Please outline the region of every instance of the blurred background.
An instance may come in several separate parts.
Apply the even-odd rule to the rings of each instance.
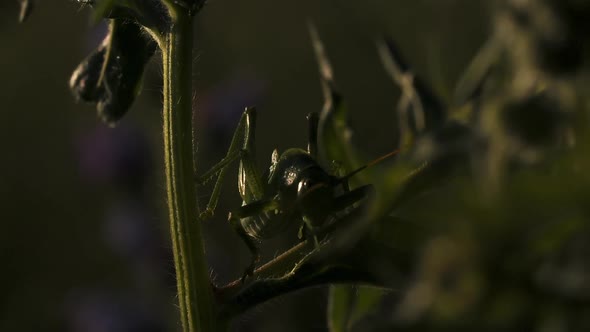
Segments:
[[[90,10],[71,0],[39,1],[28,22],[17,24],[18,1],[0,1],[0,96],[3,119],[0,123],[2,161],[0,165],[0,259],[1,263],[0,331],[168,331],[178,329],[175,310],[173,265],[170,250],[165,209],[161,137],[161,69],[156,55],[150,64],[141,94],[127,116],[113,129],[99,122],[93,106],[75,102],[68,88],[69,77],[77,64],[99,44],[107,28],[90,23]],[[489,7],[479,0],[363,0],[336,0],[280,2],[268,0],[211,0],[198,16],[195,23],[194,84],[199,169],[205,170],[224,155],[239,116],[246,106],[258,107],[257,156],[262,171],[268,167],[272,150],[306,146],[306,113],[321,110],[322,100],[318,74],[307,28],[308,21],[316,25],[334,67],[337,85],[346,99],[357,145],[369,156],[379,156],[395,147],[396,142],[387,139],[396,128],[394,111],[399,92],[383,70],[374,43],[379,36],[390,35],[413,67],[446,100],[462,70],[486,39],[490,30]],[[286,296],[247,313],[236,321],[236,330],[325,331],[326,289],[317,288]],[[215,217],[205,225],[208,255],[215,281],[223,284],[240,276],[249,259],[248,251],[226,223],[227,212],[240,204],[234,167],[228,176]],[[263,245],[266,260],[297,238],[293,233]],[[199,190],[204,202],[211,188]]]

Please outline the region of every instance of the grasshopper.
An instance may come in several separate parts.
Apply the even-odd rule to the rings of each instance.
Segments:
[[[221,183],[228,165],[239,159],[238,182],[238,189],[243,202],[241,207],[229,213],[228,219],[231,225],[247,246],[252,254],[252,259],[241,280],[252,274],[260,258],[257,242],[275,236],[293,223],[301,223],[299,236],[312,238],[318,244],[314,231],[325,224],[333,216],[348,209],[364,199],[372,190],[372,184],[363,185],[351,190],[348,185],[348,179],[360,171],[398,152],[394,151],[344,176],[337,176],[324,169],[317,160],[317,141],[318,113],[311,113],[307,116],[309,129],[307,149],[295,148],[288,149],[280,155],[276,149],[272,153],[270,169],[266,178],[260,175],[254,156],[254,135],[256,119],[256,110],[250,107],[243,113],[233,137],[226,157],[196,180],[200,185],[217,175],[217,180],[205,211],[201,215],[201,220],[212,216],[217,203]]]
[[[238,179],[238,188],[242,201],[242,206],[229,213],[228,221],[250,250],[253,258],[242,276],[242,283],[248,275],[252,275],[255,267],[260,259],[257,241],[273,237],[294,223],[300,223],[299,238],[309,237],[318,247],[318,240],[315,234],[317,230],[331,220],[335,219],[365,199],[373,190],[373,186],[369,184],[362,185],[351,190],[347,181],[355,174],[396,154],[400,151],[393,151],[343,176],[337,176],[338,170],[327,171],[318,161],[318,128],[320,120],[318,113],[312,112],[307,115],[308,127],[308,137],[307,148],[290,148],[279,155],[278,150],[273,151],[268,176],[261,176],[254,157],[255,146],[256,109],[249,108],[242,114],[225,158],[197,179],[197,184],[203,184],[218,176],[205,211],[200,216],[201,221],[213,216],[218,200],[222,181],[230,163],[239,160]],[[320,67],[320,74],[326,102],[323,113],[325,127],[326,115],[332,107],[338,107],[338,96],[333,86],[331,69],[316,31],[310,26],[314,46]]]

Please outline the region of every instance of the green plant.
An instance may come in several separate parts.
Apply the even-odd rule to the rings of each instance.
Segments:
[[[95,18],[109,17],[111,31],[101,46],[80,65],[72,77],[70,84],[75,96],[83,100],[96,103],[99,114],[104,121],[112,124],[127,112],[137,93],[146,62],[158,46],[162,56],[164,88],[163,133],[165,166],[171,235],[177,278],[177,286],[181,320],[184,331],[203,331],[214,330],[217,323],[215,308],[204,253],[204,249],[197,209],[194,205],[197,200],[192,180],[195,167],[193,163],[192,112],[191,102],[192,84],[191,78],[192,56],[192,18],[203,5],[202,1],[89,1],[90,5],[95,6]]]
[[[574,331],[587,329],[588,293],[588,210],[585,198],[588,192],[587,98],[583,91],[588,75],[585,60],[587,23],[583,14],[589,12],[587,1],[498,1],[495,32],[475,58],[458,85],[454,103],[443,101],[411,70],[392,41],[385,38],[377,46],[386,69],[402,93],[398,104],[399,142],[402,152],[391,166],[365,170],[350,182],[356,188],[374,184],[377,195],[365,204],[355,202],[332,222],[314,231],[318,243],[308,238],[254,271],[251,279],[239,279],[225,286],[212,286],[204,262],[200,221],[212,212],[220,190],[218,184],[206,211],[200,211],[193,181],[193,144],[191,134],[191,20],[204,3],[197,1],[107,1],[85,2],[95,6],[96,18],[109,17],[111,29],[108,38],[75,72],[70,83],[77,98],[96,103],[101,119],[113,124],[127,111],[137,93],[145,64],[159,47],[162,55],[164,79],[164,134],[168,200],[177,275],[181,321],[185,331],[222,329],[235,316],[264,301],[291,291],[320,284],[332,284],[329,320],[331,330],[434,330],[444,328],[455,330],[526,330],[565,325]],[[367,158],[360,153],[351,140],[344,99],[337,91],[332,69],[316,31],[312,27],[311,36],[318,60],[325,104],[319,118],[318,131],[322,159],[338,161],[348,173],[362,166]],[[235,144],[250,148],[254,144],[240,136],[248,128],[238,127]],[[388,310],[385,289],[403,290]],[[217,167],[207,175],[223,178],[225,167]],[[243,200],[248,203],[261,200],[259,190]],[[23,19],[30,10],[31,1],[23,1]],[[227,161],[240,156],[235,147],[230,149]],[[358,288],[336,284],[363,284],[379,288]],[[243,168],[252,168],[243,157]],[[333,211],[320,211],[329,216]]]

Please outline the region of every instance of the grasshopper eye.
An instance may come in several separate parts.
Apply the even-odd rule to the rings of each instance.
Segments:
[[[300,181],[298,185],[297,191],[300,195],[304,193],[309,190],[309,189],[312,185],[311,186],[311,181],[308,179],[303,179],[305,180]]]
[[[306,178],[298,182],[297,193],[300,197],[305,196],[307,196],[312,193],[317,191],[322,188],[327,188],[327,185],[325,181],[320,181],[317,179],[311,178]]]

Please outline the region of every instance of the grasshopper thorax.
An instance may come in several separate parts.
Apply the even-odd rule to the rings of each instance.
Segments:
[[[338,182],[337,178],[327,173],[316,160],[306,150],[295,148],[286,150],[279,158],[274,158],[269,176],[268,187],[269,192],[275,193],[283,212],[291,211],[293,213],[308,219],[316,224],[321,224],[328,216],[334,196],[334,188]]]

